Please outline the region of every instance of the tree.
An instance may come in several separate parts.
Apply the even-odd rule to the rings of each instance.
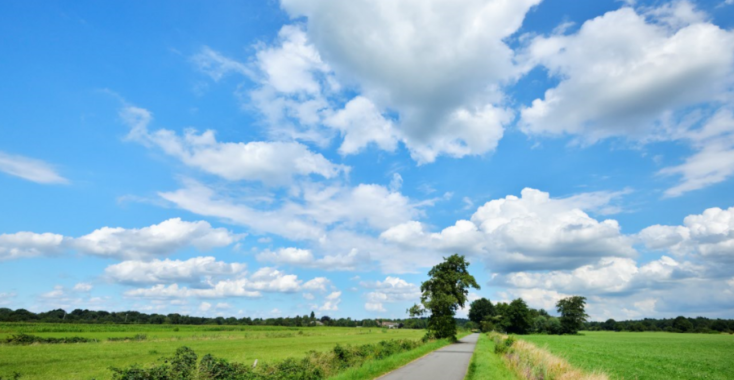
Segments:
[[[531,330],[533,321],[531,312],[524,300],[521,298],[512,301],[509,305],[507,313],[507,320],[508,324],[506,328],[507,332],[513,334],[528,334]]]
[[[684,333],[693,330],[694,326],[690,320],[682,316],[680,316],[674,319],[672,326],[675,331]]]
[[[469,319],[473,322],[479,325],[487,317],[491,317],[496,314],[494,306],[491,301],[485,298],[481,298],[472,302],[470,305],[470,309],[468,315]]]
[[[558,301],[556,305],[558,311],[561,315],[560,321],[563,328],[563,333],[568,334],[577,334],[579,331],[587,321],[588,316],[585,312],[585,308],[586,298],[579,296],[571,296]]]
[[[613,319],[609,319],[602,324],[602,329],[608,331],[616,331],[617,329],[617,324],[615,320]]]
[[[429,334],[437,338],[455,338],[457,329],[454,317],[456,310],[465,306],[469,288],[480,288],[473,276],[469,274],[467,268],[471,264],[466,261],[464,256],[454,254],[432,268],[429,272],[430,279],[421,284],[421,306],[415,305],[408,310],[411,316],[418,316],[430,312],[427,329]]]

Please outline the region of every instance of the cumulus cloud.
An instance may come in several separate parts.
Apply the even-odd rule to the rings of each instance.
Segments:
[[[61,253],[64,249],[63,245],[65,241],[64,236],[57,234],[47,233],[19,232],[12,234],[0,234],[0,260],[4,260],[33,257],[53,255]]]
[[[708,16],[695,8],[691,2],[683,0],[664,4],[658,7],[623,8],[585,22],[575,34],[566,35],[561,33],[533,39],[524,54],[528,69],[540,65],[547,69],[550,75],[559,79],[559,85],[546,91],[544,97],[535,99],[530,106],[522,109],[519,127],[529,135],[571,135],[586,143],[592,143],[605,138],[618,136],[640,143],[675,140],[688,142],[697,151],[680,165],[664,168],[659,174],[680,176],[681,182],[667,190],[665,196],[673,197],[724,181],[734,175],[734,124],[731,111],[731,89],[734,82],[734,32],[723,29],[708,21]]]
[[[421,295],[419,287],[400,278],[397,277],[387,276],[384,281],[362,282],[359,284],[364,288],[373,290],[364,294],[367,301],[365,305],[365,310],[376,312],[385,312],[384,303],[392,303],[404,301],[412,301],[417,302]]]
[[[610,136],[648,137],[666,113],[679,108],[717,100],[732,82],[732,69],[734,61],[734,35],[712,24],[704,22],[699,17],[671,11],[665,7],[648,13],[651,21],[631,8],[626,7],[585,22],[576,34],[539,37],[532,41],[527,52],[530,61],[544,66],[551,74],[561,79],[559,85],[546,91],[544,98],[534,100],[531,106],[522,110],[520,127],[528,134],[574,134],[592,142]]]
[[[181,286],[177,283],[168,285],[158,284],[148,288],[139,288],[130,290],[123,293],[128,297],[137,297],[158,299],[163,298],[185,298],[189,297],[208,298],[243,297],[260,297],[264,293],[293,293],[303,290],[314,290],[313,283],[323,283],[322,279],[311,280],[305,284],[295,275],[285,273],[274,268],[262,267],[250,276],[240,275],[235,278],[216,281],[209,281],[206,285],[195,288],[191,287]]]
[[[0,172],[1,172],[34,182],[44,184],[66,184],[70,182],[67,179],[58,174],[54,167],[43,161],[18,155],[11,155],[0,151]]]
[[[667,256],[661,258],[639,266],[633,259],[610,257],[600,259],[597,263],[590,265],[585,265],[570,271],[532,272],[517,272],[494,278],[493,283],[521,289],[552,289],[563,294],[608,295],[628,294],[642,290],[653,288],[667,288],[671,283],[700,275],[702,269],[688,262],[679,262]]]
[[[655,250],[665,250],[679,256],[692,255],[705,262],[710,262],[722,264],[731,264],[734,260],[734,206],[728,209],[714,208],[707,209],[701,214],[687,216],[681,226],[670,226],[656,225],[645,228],[637,235],[647,248]]]
[[[317,240],[323,237],[327,228],[339,225],[353,227],[363,226],[379,230],[421,215],[420,206],[398,192],[392,192],[380,185],[362,184],[355,187],[306,185],[301,189],[300,200],[285,200],[280,208],[261,210],[248,205],[221,198],[211,189],[199,183],[189,182],[185,188],[172,192],[159,193],[161,197],[184,209],[202,215],[223,218],[234,223],[247,226],[260,233],[271,233],[295,240]]]
[[[361,254],[356,248],[347,254],[326,255],[317,259],[310,250],[289,247],[271,251],[267,250],[262,252],[256,256],[259,261],[282,265],[290,265],[307,268],[317,268],[330,271],[339,270],[337,271],[355,270],[359,266],[368,262],[370,259],[369,253]]]
[[[182,282],[193,284],[201,282],[203,277],[207,278],[236,275],[245,273],[246,263],[226,263],[222,261],[217,261],[215,257],[196,257],[186,260],[173,260],[167,259],[163,260],[141,261],[131,260],[108,266],[105,270],[105,276],[112,281],[127,284],[152,284]]]
[[[212,228],[210,224],[204,221],[192,222],[183,221],[179,218],[173,218],[159,224],[139,229],[127,229],[119,227],[103,227],[83,236],[76,238],[50,233],[19,232],[14,234],[0,234],[0,260],[59,254],[67,250],[75,250],[81,253],[95,256],[134,259],[150,258],[168,255],[176,251],[192,246],[200,250],[206,250],[229,245],[241,239],[244,236],[234,234],[223,228]]]
[[[232,181],[243,180],[258,181],[271,185],[281,185],[288,184],[294,176],[318,175],[327,178],[333,178],[349,170],[345,166],[333,164],[320,154],[311,152],[305,145],[295,142],[269,142],[257,141],[245,143],[225,143],[217,141],[213,130],[208,130],[200,134],[192,129],[187,129],[181,137],[173,131],[164,129],[149,131],[147,126],[153,118],[149,111],[128,105],[120,113],[131,129],[128,137],[148,145],[155,145],[167,154],[180,160],[187,165]]]
[[[132,229],[104,227],[84,236],[73,239],[72,245],[81,252],[92,255],[130,259],[149,258],[168,255],[181,249],[192,246],[200,250],[206,250],[229,245],[239,240],[241,236],[236,235],[223,228],[214,228],[206,221],[190,222],[183,221],[179,218],[173,218],[159,224],[139,229]]]
[[[293,17],[306,16],[308,37],[324,60],[330,65],[340,80],[354,84],[381,107],[398,111],[401,121],[395,127],[417,162],[431,162],[440,154],[459,157],[471,154],[480,154],[493,150],[503,134],[503,126],[511,121],[512,113],[499,105],[497,86],[513,78],[518,72],[512,61],[514,53],[503,41],[519,29],[526,14],[540,0],[506,1],[468,1],[459,6],[449,1],[403,1],[380,3],[365,1],[348,2],[283,0],[281,5]]]
[[[627,257],[635,255],[632,239],[622,234],[618,222],[610,219],[599,221],[591,217],[579,207],[600,208],[599,197],[573,197],[562,199],[552,199],[548,193],[526,187],[519,198],[511,195],[501,199],[493,200],[478,208],[469,220],[460,220],[438,233],[430,233],[422,223],[413,221],[392,227],[381,234],[383,240],[404,246],[438,250],[442,252],[465,252],[484,259],[495,270],[508,272],[521,268],[529,269],[567,269],[593,262],[599,258],[608,256]]]
[[[318,310],[325,311],[338,311],[338,306],[341,302],[341,291],[335,291],[328,295],[323,305]]]
[[[387,151],[395,151],[399,140],[398,134],[394,127],[393,122],[385,118],[373,102],[362,96],[357,96],[346,104],[343,109],[337,111],[324,120],[324,124],[340,131],[343,137],[342,143],[338,150],[343,155],[354,154],[359,152],[370,144],[374,144],[381,149]]]

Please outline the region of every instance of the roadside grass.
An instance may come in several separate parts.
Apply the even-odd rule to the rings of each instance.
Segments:
[[[674,379],[710,379],[717,380],[734,379],[734,336],[722,334],[682,334],[659,332],[582,332],[578,336],[536,335],[519,336],[519,339],[530,342],[556,355],[564,358],[575,367],[589,371],[601,370],[614,380],[633,379],[667,380]]]
[[[260,362],[271,362],[291,357],[298,358],[304,357],[308,351],[330,351],[337,344],[361,345],[396,339],[420,339],[426,332],[422,330],[385,330],[377,328],[312,327],[298,328],[261,328],[264,326],[159,326],[157,330],[148,325],[115,325],[75,325],[59,326],[52,332],[40,332],[36,330],[51,330],[46,326],[29,326],[25,324],[17,331],[13,331],[12,324],[1,324],[0,328],[4,337],[21,332],[47,337],[81,336],[98,339],[98,343],[12,345],[0,344],[0,377],[8,377],[17,372],[22,374],[21,380],[48,379],[111,379],[110,367],[125,367],[135,364],[155,363],[160,357],[172,356],[178,347],[187,346],[202,355],[209,354],[234,362],[252,364],[256,358]],[[147,340],[108,341],[109,337],[127,337],[146,333]],[[219,327],[228,328],[228,330],[215,330]]]
[[[517,380],[519,379],[506,365],[501,356],[495,354],[495,345],[492,339],[488,338],[486,334],[481,334],[477,343],[465,380]]]
[[[416,349],[398,354],[385,359],[365,362],[362,366],[349,369],[335,376],[329,378],[329,380],[371,380],[404,366],[415,360],[419,359],[433,351],[451,344],[453,342],[447,339],[443,339],[427,343]],[[470,333],[461,333],[456,336],[460,339]]]

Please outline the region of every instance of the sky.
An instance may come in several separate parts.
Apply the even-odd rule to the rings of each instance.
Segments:
[[[532,307],[555,313],[555,302],[570,295],[586,296],[591,320],[687,316],[734,317],[734,2],[730,0],[693,1],[449,0],[325,0],[100,2],[94,1],[9,1],[0,5],[0,306],[38,312],[57,308],[267,318],[308,314],[358,318],[406,318],[406,309],[420,300],[420,285],[430,268],[452,253],[464,254],[481,289],[471,289],[470,300],[485,297],[497,303],[521,297]]]

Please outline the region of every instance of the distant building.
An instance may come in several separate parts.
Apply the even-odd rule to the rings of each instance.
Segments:
[[[399,326],[397,323],[391,322],[387,322],[383,321],[382,323],[381,321],[381,327],[386,327],[390,329],[399,328]]]
[[[315,325],[319,326],[323,326],[324,325],[323,323],[319,321],[315,321],[315,323],[314,321]]]

